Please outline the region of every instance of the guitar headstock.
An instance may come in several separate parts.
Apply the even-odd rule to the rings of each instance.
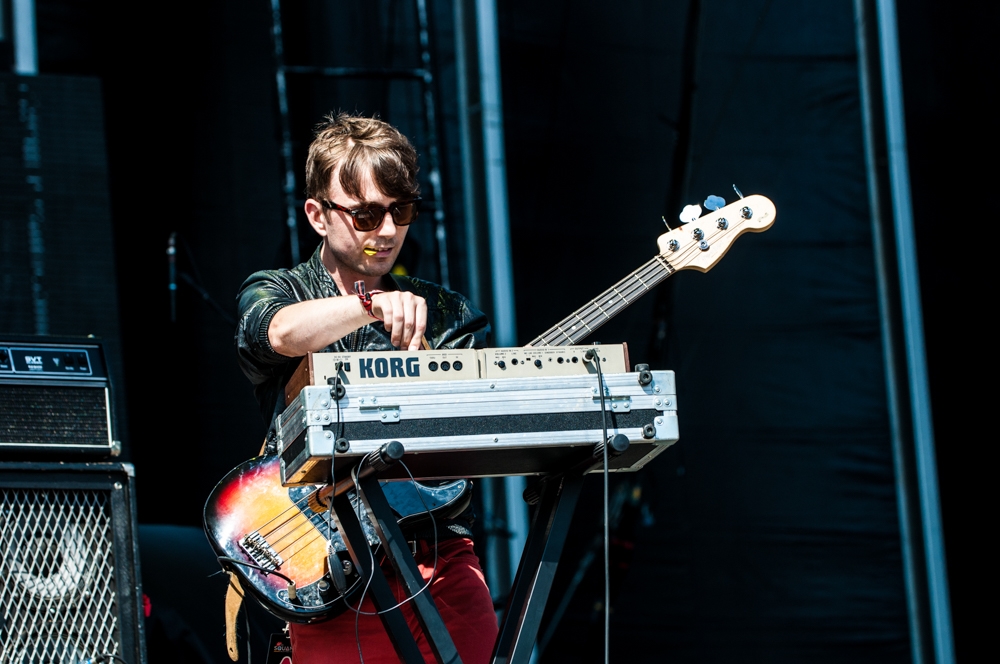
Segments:
[[[776,215],[774,204],[766,196],[750,195],[661,235],[658,239],[660,254],[677,270],[692,268],[704,272],[712,268],[724,255],[736,238],[746,232],[763,232],[772,225]]]

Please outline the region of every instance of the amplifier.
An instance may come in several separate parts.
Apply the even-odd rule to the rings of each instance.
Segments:
[[[114,456],[120,452],[120,444],[113,437],[108,373],[101,344],[95,340],[67,341],[49,341],[39,337],[24,341],[14,341],[0,338],[0,455],[20,458],[71,455]]]
[[[282,483],[287,486],[342,480],[361,457],[391,441],[401,441],[406,451],[403,461],[418,480],[557,473],[588,458],[603,437],[603,422],[606,418],[609,436],[624,434],[631,443],[626,452],[609,460],[611,472],[636,471],[678,439],[676,396],[673,371],[650,371],[641,365],[636,372],[603,374],[605,411],[603,415],[597,376],[585,375],[424,382],[306,386],[276,421]],[[405,470],[396,464],[379,476],[387,479],[406,478]]]

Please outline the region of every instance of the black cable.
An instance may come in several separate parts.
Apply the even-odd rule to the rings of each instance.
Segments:
[[[359,615],[377,616],[399,608],[405,604],[412,601],[420,594],[428,589],[436,577],[438,561],[438,552],[439,544],[436,520],[434,516],[433,511],[425,502],[421,493],[417,489],[417,495],[431,520],[434,542],[434,563],[432,567],[432,573],[431,577],[418,592],[391,607],[373,612],[367,612],[349,607]],[[409,469],[402,460],[398,461],[406,471],[409,476],[411,482],[415,485],[417,482]],[[372,552],[372,562],[374,571],[374,555]],[[358,512],[360,521],[360,506]],[[357,480],[355,475],[356,488],[357,486]],[[359,601],[359,608],[361,604]]]
[[[431,508],[427,505],[420,492],[416,487],[417,482],[403,460],[398,460],[407,473],[420,501],[431,520],[434,537],[434,562],[431,576],[420,590],[391,607],[373,612],[362,611],[361,607],[375,573],[375,561],[374,552],[369,548],[370,563],[372,572],[361,594],[357,608],[350,605],[345,595],[345,605],[355,613],[355,636],[360,662],[364,664],[360,641],[359,624],[360,615],[377,616],[399,608],[411,601],[428,589],[436,578],[438,562],[438,550],[439,546],[436,519]],[[355,466],[352,472],[356,495],[359,496],[356,505],[356,512],[360,524],[362,519],[361,510],[360,489]]]
[[[587,352],[592,355],[598,377],[598,391],[600,399],[602,418],[603,443],[603,498],[604,520],[604,569],[605,591],[604,611],[605,615],[604,626],[605,631],[604,648],[604,658],[605,664],[609,664],[610,610],[610,585],[609,540],[609,484],[608,447],[609,441],[606,417],[607,413],[605,398],[605,390],[599,352],[596,346]]]
[[[250,633],[251,631],[249,619],[249,610],[244,609],[244,616],[246,632],[247,663],[248,664],[252,664],[252,653]]]
[[[171,239],[179,239],[187,257],[189,265],[193,275],[184,272],[176,271],[176,253],[173,257],[170,264],[171,272],[193,288],[211,308],[231,326],[236,327],[236,318],[214,299],[203,285],[203,280],[194,258],[193,252],[183,236],[175,232],[171,234]],[[174,323],[175,314],[172,298],[171,313],[171,319]],[[173,290],[171,297],[175,297]]]
[[[193,277],[185,272],[178,272],[177,275],[186,283],[191,286],[214,311],[229,324],[235,327],[237,322],[235,317],[230,314],[217,302],[212,297],[204,287]]]
[[[289,584],[294,586],[295,581],[281,573],[274,570],[269,570],[261,566],[229,557],[225,556],[218,556],[217,559],[221,562],[227,562],[255,569],[265,574],[265,576],[272,574],[284,580]]]
[[[360,595],[357,608],[351,605],[346,590],[343,596],[344,605],[355,613],[355,637],[360,663],[364,664],[360,638],[359,622],[361,615],[376,616],[398,608],[411,601],[430,587],[436,577],[438,562],[438,550],[439,546],[436,519],[432,510],[426,503],[420,491],[416,487],[417,482],[406,464],[400,460],[399,462],[406,471],[421,503],[426,513],[430,516],[434,539],[434,562],[431,577],[418,592],[391,607],[373,612],[362,611],[361,608],[371,584],[371,576],[367,581]],[[333,383],[331,387],[331,395],[336,404],[336,409],[334,445],[336,445],[336,440],[343,437],[345,423],[342,418],[340,399],[336,398],[337,389],[340,383],[340,367],[337,366]],[[363,533],[364,529],[359,482],[357,476],[357,466],[351,471],[355,487],[355,509],[359,524]],[[329,532],[333,533],[335,529],[333,519],[333,497],[331,497],[327,515]],[[374,577],[376,564],[374,549],[368,546],[371,569]],[[334,459],[336,452],[335,446],[331,451],[330,474],[330,482],[334,482]],[[329,564],[333,564],[331,556]]]

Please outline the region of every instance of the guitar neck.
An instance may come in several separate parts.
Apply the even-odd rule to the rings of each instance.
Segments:
[[[657,255],[633,273],[618,282],[599,296],[527,344],[527,346],[564,346],[577,344],[651,289],[677,270],[661,255]]]

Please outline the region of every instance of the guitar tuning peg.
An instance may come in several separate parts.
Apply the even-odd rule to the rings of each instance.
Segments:
[[[745,198],[744,197],[740,190],[739,190],[735,184],[732,185],[732,186],[735,192],[739,197],[741,199]]]
[[[682,224],[686,224],[695,220],[701,216],[701,206],[697,204],[692,204],[684,207],[679,216],[679,218]]]
[[[704,203],[705,208],[711,210],[717,210],[725,206],[725,200],[721,197],[713,195],[707,197]]]

